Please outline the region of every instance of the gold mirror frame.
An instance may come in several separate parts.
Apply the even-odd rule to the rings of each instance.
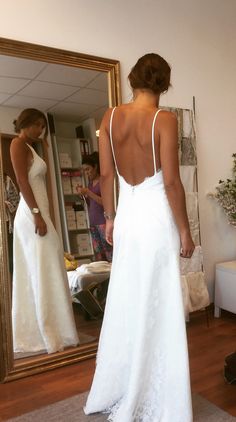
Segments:
[[[46,371],[93,357],[96,355],[97,347],[97,341],[87,345],[83,345],[72,351],[63,351],[51,356],[32,357],[27,363],[14,362],[13,355],[11,312],[10,277],[8,267],[7,234],[5,221],[4,204],[3,175],[2,167],[3,169],[2,157],[0,157],[0,382],[4,382]],[[108,83],[109,103],[111,107],[120,104],[121,95],[120,90],[120,70],[119,61],[59,49],[12,40],[0,38],[0,54],[5,55],[63,65],[101,71],[107,73],[108,77]]]

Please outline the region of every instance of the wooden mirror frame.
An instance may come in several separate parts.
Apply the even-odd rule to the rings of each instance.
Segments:
[[[98,341],[80,346],[74,350],[59,352],[53,355],[35,356],[27,360],[27,363],[14,361],[12,335],[11,306],[9,264],[7,242],[7,235],[5,219],[4,194],[3,185],[3,167],[2,156],[0,156],[0,382],[5,382],[42,372],[90,358],[96,355]],[[120,70],[119,61],[54,48],[2,38],[0,38],[0,54],[15,57],[41,61],[45,62],[106,72],[108,76],[108,87],[109,103],[111,107],[120,104],[121,95],[120,88]]]

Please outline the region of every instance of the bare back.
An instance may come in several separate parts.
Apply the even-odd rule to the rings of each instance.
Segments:
[[[118,172],[130,185],[136,185],[140,183],[147,177],[153,176],[160,167],[160,144],[156,121],[158,114],[158,110],[154,108],[147,109],[134,107],[131,104],[118,107],[113,109],[110,120],[110,134],[111,144],[114,150],[114,158],[116,162]]]

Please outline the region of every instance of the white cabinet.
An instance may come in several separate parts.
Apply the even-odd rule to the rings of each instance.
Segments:
[[[225,262],[216,264],[216,268],[215,291],[215,317],[220,317],[221,308],[223,309],[236,314],[236,261],[231,261],[229,262]]]

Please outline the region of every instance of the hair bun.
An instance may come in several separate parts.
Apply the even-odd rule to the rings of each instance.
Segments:
[[[13,123],[15,133],[18,133],[19,131],[17,127],[17,120],[15,119],[14,118]]]
[[[170,82],[170,75],[171,69],[168,63],[160,56],[157,54],[151,53],[143,56],[138,60],[136,64],[132,69],[128,77],[132,88],[135,89],[149,89],[155,93],[161,93],[165,91],[169,88]]]

